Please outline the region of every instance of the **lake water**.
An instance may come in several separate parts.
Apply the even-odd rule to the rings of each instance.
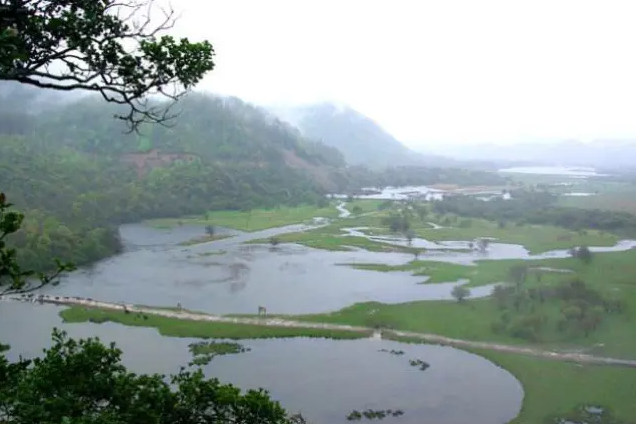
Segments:
[[[223,382],[235,384],[244,389],[264,387],[292,413],[301,412],[314,424],[346,424],[346,415],[355,409],[402,409],[404,416],[386,418],[381,422],[411,424],[503,424],[515,417],[520,410],[523,397],[522,387],[511,374],[481,357],[449,347],[402,344],[390,341],[369,339],[346,341],[298,338],[273,340],[245,340],[240,343],[250,348],[250,352],[219,357],[203,368],[207,376],[219,378]],[[195,339],[161,337],[155,329],[123,326],[111,323],[101,324],[62,324],[58,314],[59,308],[52,305],[36,305],[4,301],[0,306],[0,340],[13,346],[7,355],[14,360],[20,355],[31,357],[41,355],[42,348],[50,346],[50,335],[53,327],[63,328],[73,338],[97,336],[104,342],[115,342],[123,352],[123,363],[138,373],[175,373],[192,358],[186,346]],[[420,359],[431,364],[425,372],[409,365],[408,359]],[[391,355],[379,349],[406,351],[404,356]]]
[[[258,305],[265,305],[270,313],[305,313],[331,311],[362,301],[393,303],[422,299],[450,299],[451,288],[462,282],[439,284],[420,284],[426,277],[415,277],[406,272],[386,273],[351,269],[338,263],[381,263],[398,266],[415,258],[411,254],[369,252],[365,251],[329,252],[288,244],[273,249],[268,246],[241,244],[247,241],[316,227],[295,225],[250,233],[232,232],[235,237],[183,248],[178,243],[203,234],[204,228],[192,225],[160,230],[135,224],[120,227],[125,252],[63,277],[60,286],[46,288],[47,293],[160,306],[182,304],[185,308],[217,313],[256,313]],[[510,374],[480,357],[447,347],[403,345],[388,341],[367,340],[345,341],[291,339],[244,341],[252,352],[218,358],[204,368],[207,373],[246,388],[264,386],[292,412],[301,411],[318,424],[344,423],[346,415],[353,409],[403,409],[407,415],[383,422],[454,424],[505,423],[517,415],[523,396],[521,387]],[[63,325],[73,337],[99,336],[105,341],[116,341],[123,350],[125,364],[138,372],[175,372],[191,359],[186,345],[193,340],[160,337],[155,329],[131,328],[109,323]],[[51,327],[62,325],[55,306],[17,303],[0,304],[0,340],[13,346],[9,356],[38,354],[49,343]],[[566,257],[568,252],[561,250],[532,256],[521,246],[492,242],[485,253],[467,251],[467,241],[432,242],[415,238],[412,245],[421,245],[431,249],[419,258],[469,264],[479,259]],[[624,241],[613,247],[590,248],[594,251],[615,251],[633,248],[636,242]],[[423,372],[408,365],[408,358],[426,360],[432,367]],[[377,241],[404,246],[407,240],[397,237],[378,237]],[[490,295],[492,285],[472,289],[472,297]],[[397,358],[378,349],[406,350],[407,355]]]
[[[545,166],[532,166],[530,167],[515,167],[497,170],[501,173],[517,173],[530,174],[553,175],[559,176],[582,177],[591,177],[608,176],[608,174],[598,174],[594,168],[584,167],[567,167]]]
[[[402,265],[414,259],[412,254],[370,252],[359,249],[347,252],[332,252],[291,244],[284,244],[274,249],[264,245],[246,245],[241,242],[311,227],[297,225],[250,233],[241,233],[235,237],[186,247],[177,244],[205,232],[203,228],[183,227],[167,230],[150,228],[142,225],[125,225],[120,230],[125,246],[125,252],[63,277],[59,285],[44,290],[47,294],[87,297],[105,301],[174,307],[179,302],[185,308],[219,314],[236,313],[256,313],[259,305],[265,306],[270,313],[296,314],[334,311],[358,302],[373,301],[397,303],[415,300],[450,300],[452,288],[459,282],[440,284],[420,284],[427,278],[414,276],[407,272],[386,273],[355,269],[337,264],[350,263],[380,263],[390,265]],[[419,259],[468,264],[480,259],[531,259],[567,257],[568,251],[560,250],[531,256],[523,246],[493,242],[485,253],[468,251],[468,241],[456,241],[436,243],[417,238],[412,241],[413,246],[430,249]],[[627,250],[636,244],[626,240],[611,248],[590,248],[594,251]],[[471,297],[489,296],[493,285],[471,288]],[[390,244],[404,246],[409,242],[399,237],[369,237]]]

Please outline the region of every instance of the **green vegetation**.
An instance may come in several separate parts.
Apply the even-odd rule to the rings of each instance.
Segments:
[[[241,353],[251,350],[238,343],[228,342],[206,341],[189,344],[189,349],[193,355],[207,355],[211,354],[216,355],[223,355]]]
[[[194,86],[214,67],[212,45],[207,41],[192,43],[186,37],[178,40],[164,32],[175,24],[175,14],[171,9],[160,22],[139,24],[133,15],[111,16],[110,11],[121,5],[111,0],[80,3],[69,1],[57,2],[55,8],[42,8],[38,3],[23,2],[2,9],[3,24],[0,34],[0,81],[16,81],[21,84],[66,91],[72,90],[97,93],[107,102],[126,106],[117,116],[136,130],[141,122],[165,122],[171,115],[146,103],[148,95],[159,95],[169,99],[177,99]],[[59,69],[48,69],[50,63],[59,63]],[[140,3],[133,6],[142,9],[149,4]]]
[[[500,224],[504,227],[509,225],[519,227],[529,224],[535,224],[555,226],[583,233],[593,230],[609,231],[622,237],[631,237],[636,235],[636,215],[625,212],[618,212],[596,209],[571,208],[558,206],[557,201],[560,197],[555,196],[547,190],[538,191],[533,188],[529,190],[516,190],[512,192],[512,199],[506,200],[497,199],[486,202],[467,196],[454,197],[433,203],[433,211],[440,214],[452,214],[460,216],[485,219]]]
[[[365,199],[353,199],[346,202],[345,205],[346,209],[347,209],[355,215],[363,214],[367,214],[378,211],[382,204],[386,202],[385,200]]]
[[[222,384],[217,378],[206,379],[201,370],[194,371],[183,369],[168,378],[159,374],[141,375],[128,371],[121,362],[122,351],[114,345],[106,346],[97,339],[92,338],[76,341],[68,338],[66,334],[54,329],[52,348],[45,350],[41,357],[30,360],[22,358],[11,364],[4,356],[0,356],[0,372],[4,381],[0,388],[0,406],[4,412],[3,421],[10,423],[28,422],[50,424],[81,422],[125,423],[137,422],[163,424],[171,424],[181,422],[195,422],[202,419],[219,423],[237,423],[290,424],[300,422],[288,416],[286,411],[263,390],[248,390],[244,392],[231,384]],[[237,416],[250,418],[237,420]]]
[[[393,328],[403,330],[434,333],[454,338],[536,346],[543,349],[579,349],[586,353],[631,358],[636,355],[636,339],[633,332],[633,322],[636,315],[636,292],[632,278],[636,256],[636,250],[622,252],[597,253],[589,263],[577,258],[553,259],[529,262],[517,261],[479,261],[475,266],[443,265],[436,272],[471,278],[473,283],[484,284],[504,278],[513,285],[496,293],[493,298],[468,300],[462,305],[448,301],[425,301],[391,305],[373,302],[354,305],[334,313],[293,317],[302,320]],[[513,423],[543,423],[547,416],[568,416],[581,405],[598,405],[610,409],[618,419],[631,420],[636,412],[633,400],[636,395],[636,389],[631,382],[636,378],[636,370],[594,366],[584,366],[485,350],[475,352],[497,363],[515,375],[523,385],[526,393],[522,413]],[[401,269],[416,270],[427,262],[414,261]],[[540,268],[569,269],[572,273],[551,272]]]
[[[540,278],[546,281],[562,277],[565,270],[557,269],[546,269],[551,265],[555,265],[555,260],[534,260],[529,263],[523,260],[479,260],[470,265],[465,265],[452,263],[423,260],[414,260],[402,265],[393,265],[365,263],[339,264],[357,269],[382,272],[411,271],[413,276],[427,276],[425,283],[435,283],[452,282],[464,279],[468,280],[468,286],[478,286],[496,283],[512,282],[510,276],[510,269],[515,266],[528,264],[528,274],[535,278]]]
[[[51,5],[38,2],[3,2],[0,38],[0,79],[62,90],[85,90],[97,92],[107,101],[124,106],[121,117],[135,130],[142,121],[163,121],[166,115],[153,104],[147,109],[146,96],[151,93],[166,93],[165,88],[171,87],[170,96],[180,97],[179,89],[191,89],[213,66],[213,48],[208,42],[194,43],[161,33],[174,24],[172,11],[166,11],[166,20],[158,27],[134,12],[151,13],[148,2],[128,3],[132,13],[110,13],[123,5],[110,0],[79,2],[61,0]],[[263,390],[242,391],[217,379],[206,379],[201,371],[192,372],[181,369],[177,375],[141,375],[128,371],[121,363],[121,351],[113,345],[109,347],[94,339],[75,341],[56,329],[53,333],[53,346],[33,361],[20,357],[15,363],[0,355],[0,409],[5,423],[69,424],[74,423],[149,423],[160,424],[188,422],[287,424],[303,422],[302,417],[292,417]],[[57,255],[90,260],[118,249],[116,231],[105,228],[106,223],[119,222],[137,206],[136,213],[152,215],[151,205],[161,204],[160,198],[171,198],[161,183],[154,187],[157,199],[131,181],[121,180],[112,166],[100,168],[120,184],[112,185],[84,178],[100,167],[81,167],[96,162],[90,156],[81,158],[56,146],[41,131],[34,138],[16,139],[11,137],[39,130],[29,124],[30,115],[11,112],[23,98],[16,95],[11,102],[0,101],[0,170],[0,287],[4,291],[28,291],[53,282],[56,275],[38,274],[39,285],[26,280],[35,275],[33,268],[22,268],[23,263],[48,269],[47,259]],[[8,209],[4,188],[19,207],[45,211],[34,219],[32,233],[27,230],[22,215]],[[53,245],[51,235],[62,237],[64,252]],[[133,193],[137,187],[137,197],[118,197],[111,194]],[[57,273],[71,269],[57,260]],[[118,139],[113,133],[106,138],[106,144]],[[197,196],[174,199],[187,203]],[[48,74],[52,61],[58,65],[52,74]],[[95,143],[98,138],[87,136],[84,142]],[[200,196],[205,188],[198,185],[195,189]],[[40,141],[43,146],[33,147],[32,140]],[[63,233],[56,234],[57,227],[63,228]],[[78,129],[67,128],[71,135]]]
[[[531,254],[535,254],[558,249],[566,249],[570,247],[583,245],[594,246],[614,246],[619,239],[616,235],[604,232],[593,230],[582,232],[574,231],[550,225],[534,225],[530,224],[518,226],[512,224],[503,226],[496,222],[472,218],[470,227],[461,227],[461,219],[452,219],[451,226],[456,222],[458,227],[443,228],[434,230],[430,228],[415,229],[416,236],[432,241],[457,240],[474,240],[478,238],[489,237],[495,238],[497,242],[523,245]]]
[[[228,108],[225,99],[199,95],[185,97],[180,105],[185,110],[177,128],[149,127],[143,129],[144,141],[152,143],[152,151],[144,154],[136,133],[122,134],[126,126],[110,117],[117,111],[95,99],[86,99],[68,104],[44,103],[42,112],[33,114],[19,111],[29,108],[30,90],[21,89],[3,91],[0,104],[0,185],[12,203],[27,214],[22,229],[7,241],[18,249],[21,264],[29,268],[44,269],[57,257],[81,265],[118,252],[121,247],[117,229],[118,224],[148,219],[220,213],[217,221],[203,221],[216,225],[237,223],[238,227],[276,225],[265,216],[258,216],[251,222],[245,220],[249,210],[290,206],[289,215],[299,205],[321,205],[323,209],[313,206],[299,207],[298,216],[280,216],[280,222],[305,219],[310,210],[333,214],[338,212],[325,209],[324,188],[316,176],[339,164],[337,157],[321,151],[321,147],[271,122],[258,110],[237,100]],[[225,135],[215,143],[208,143],[207,134]],[[296,158],[293,166],[287,163],[291,156]]]
[[[163,228],[189,224],[204,225],[212,224],[212,225],[244,231],[253,231],[310,221],[315,217],[334,218],[339,216],[334,204],[328,204],[321,208],[314,205],[305,205],[293,207],[287,206],[281,206],[269,209],[256,209],[248,211],[211,211],[199,216],[186,217],[171,219],[158,219],[146,222],[151,225]]]
[[[350,414],[347,415],[347,421],[358,421],[363,419],[372,420],[381,420],[385,418],[390,416],[397,417],[402,415],[405,413],[401,410],[394,410],[390,409],[384,410],[375,410],[369,409],[361,412],[357,410],[353,410]]]
[[[636,249],[623,252],[597,253],[589,264],[575,258],[551,259],[530,262],[516,261],[479,261],[475,266],[465,266],[434,263],[432,272],[438,281],[452,281],[461,278],[470,278],[470,286],[508,281],[510,287],[496,292],[492,298],[469,299],[462,305],[449,301],[417,301],[394,305],[373,302],[357,304],[333,313],[293,317],[296,319],[367,326],[379,326],[411,331],[436,333],[455,338],[483,341],[496,341],[514,344],[531,343],[553,348],[587,347],[595,353],[620,357],[634,357],[636,353],[636,339],[633,335],[632,321],[636,315],[636,294],[631,276],[636,258]],[[409,268],[419,271],[420,261],[415,261],[400,269]],[[571,269],[571,273],[558,272]]]
[[[230,342],[206,341],[200,341],[202,342],[191,343],[188,348],[193,355],[193,358],[192,364],[197,365],[206,365],[217,356],[227,355],[248,352],[251,350],[238,343]]]
[[[352,247],[381,252],[402,252],[415,254],[426,249],[404,245],[396,245],[383,241],[360,236],[350,236],[342,229],[363,227],[359,231],[368,236],[401,236],[405,241],[418,237],[434,242],[452,240],[473,241],[484,238],[496,238],[498,242],[523,245],[532,254],[584,245],[593,246],[614,246],[619,239],[616,235],[596,230],[575,231],[548,225],[507,225],[482,219],[462,219],[454,215],[435,215],[430,212],[428,206],[401,202],[389,202],[383,201],[374,204],[376,211],[334,222],[327,226],[309,231],[285,234],[278,237],[281,243],[296,243],[319,249],[345,251]],[[444,228],[432,228],[428,221],[435,221],[443,224]],[[266,240],[254,240],[249,243],[266,243]],[[373,209],[370,204],[365,206],[366,210]]]
[[[632,402],[636,395],[636,388],[633,383],[636,378],[636,369],[605,366],[583,365],[485,349],[467,349],[471,352],[487,359],[507,370],[519,380],[525,391],[521,413],[509,424],[520,424],[553,423],[559,421],[547,421],[548,417],[566,417],[582,405],[601,406],[612,412],[618,418],[626,421],[622,424],[633,424],[633,419],[636,415],[636,403]],[[421,343],[421,341],[403,337],[387,337],[405,343]]]
[[[153,315],[145,315],[133,313],[127,314],[122,311],[117,311],[94,309],[79,307],[71,307],[60,312],[60,315],[66,323],[93,322],[97,323],[112,322],[131,326],[154,327],[164,336],[179,337],[230,339],[282,338],[295,337],[307,337],[345,339],[367,338],[370,334],[340,330],[306,329],[302,328],[272,327],[261,325],[245,325],[228,323],[177,319]]]
[[[612,411],[617,418],[625,420],[625,424],[632,423],[636,413],[636,404],[633,400],[636,396],[636,388],[633,383],[636,378],[636,370],[603,366],[583,366],[576,364],[485,350],[472,349],[471,351],[492,361],[513,374],[520,382],[524,389],[524,399],[522,409],[519,415],[511,424],[532,424],[546,422],[548,416],[565,417],[581,405],[602,406]]]
[[[373,241],[365,237],[357,236],[341,236],[332,234],[329,229],[324,233],[319,230],[314,230],[305,232],[284,234],[278,237],[279,242],[284,243],[297,243],[311,248],[335,251],[348,251],[352,248],[359,248],[370,251],[377,252],[400,252],[411,253],[420,252],[425,250],[402,246],[396,246],[385,243]],[[258,244],[266,243],[267,241],[263,239],[250,241],[249,243]]]
[[[566,193],[571,192],[592,193],[592,196],[559,196],[557,204],[564,207],[621,212],[628,213],[636,215],[636,186],[633,181],[604,181],[592,180],[579,183],[570,187],[549,187],[550,191],[556,193]]]

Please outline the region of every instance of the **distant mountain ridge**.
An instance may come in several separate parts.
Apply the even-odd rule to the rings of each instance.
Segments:
[[[525,164],[561,166],[586,166],[603,169],[624,168],[636,168],[636,140],[599,140],[588,143],[574,140],[566,140],[552,143],[524,143],[509,145],[486,144],[462,146],[440,147],[436,153],[450,156],[460,160],[475,160],[512,161]]]
[[[267,108],[273,113],[298,128],[305,137],[319,141],[342,152],[348,164],[353,165],[364,165],[372,167],[379,167],[413,165],[424,165],[447,166],[456,165],[456,161],[436,155],[428,155],[414,151],[403,144],[380,126],[377,122],[344,104],[327,102],[307,105],[287,107],[276,106]]]

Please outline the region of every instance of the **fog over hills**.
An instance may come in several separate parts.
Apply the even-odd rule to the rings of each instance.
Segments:
[[[343,153],[347,162],[352,165],[364,165],[373,167],[400,166],[404,165],[459,166],[477,167],[483,164],[473,163],[469,164],[440,155],[421,151],[417,152],[406,146],[387,131],[377,122],[345,104],[334,102],[323,102],[297,106],[267,106],[269,110],[283,120],[298,128],[305,137],[320,141],[325,144],[336,148]]]
[[[564,166],[588,166],[600,168],[631,168],[636,167],[636,140],[598,140],[591,142],[584,142],[573,140],[543,143],[523,143],[511,145],[498,145],[494,144],[435,146],[431,146],[435,153],[446,155],[457,159],[468,160],[512,161],[529,164]]]

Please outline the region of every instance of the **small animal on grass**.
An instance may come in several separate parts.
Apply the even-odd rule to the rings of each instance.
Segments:
[[[258,315],[261,316],[265,316],[267,315],[267,311],[265,307],[259,305],[258,308]]]

